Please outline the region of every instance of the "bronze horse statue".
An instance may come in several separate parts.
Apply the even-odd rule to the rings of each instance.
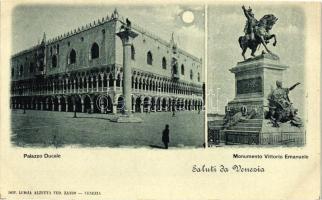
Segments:
[[[267,14],[269,15],[264,15],[257,23],[253,29],[254,29],[254,39],[251,39],[251,38],[248,33],[244,36],[239,37],[239,44],[242,50],[242,55],[244,59],[245,60],[246,60],[245,53],[248,47],[249,48],[251,49],[251,56],[255,57],[255,53],[258,48],[262,45],[263,45],[267,52],[267,53],[271,53],[271,51],[267,48],[267,44],[268,44],[270,39],[274,39],[273,45],[274,47],[277,43],[277,42],[275,34],[271,34],[269,33],[273,26],[276,22],[278,19],[272,14]]]

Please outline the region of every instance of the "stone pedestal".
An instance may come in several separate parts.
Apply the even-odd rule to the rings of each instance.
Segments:
[[[293,145],[300,146],[305,144],[305,132],[303,128],[292,126],[289,122],[283,123],[278,127],[273,127],[272,123],[269,120],[265,119],[265,112],[269,110],[268,105],[268,96],[276,87],[276,81],[283,81],[283,73],[288,67],[288,66],[281,64],[278,58],[269,54],[262,54],[262,55],[240,62],[234,67],[230,71],[235,74],[235,98],[227,104],[227,110],[232,118],[232,124],[228,127],[222,127],[221,136],[226,144],[241,144],[280,145]],[[242,117],[242,113],[245,113],[244,117]]]
[[[272,125],[269,120],[263,120],[260,136],[259,141],[260,144],[265,145],[275,145],[280,143],[283,144],[287,145],[288,144],[292,144],[297,146],[301,146],[305,144],[306,142],[305,137],[306,139],[305,131],[303,127],[296,127],[291,125],[290,122],[282,123],[281,123],[279,127],[272,127]]]
[[[230,71],[235,74],[235,98],[228,103],[228,109],[232,111],[239,112],[243,106],[248,112],[255,110],[257,111],[256,118],[263,119],[264,109],[268,104],[267,98],[269,94],[272,90],[276,88],[276,81],[278,80],[283,81],[283,71],[287,69],[288,66],[281,64],[277,58],[269,56],[271,54],[264,54],[254,58],[246,60],[247,61],[240,62],[234,67]]]

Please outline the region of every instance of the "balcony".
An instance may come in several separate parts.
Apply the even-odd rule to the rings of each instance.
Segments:
[[[37,71],[33,74],[36,76],[44,76],[45,75],[45,71]]]
[[[172,79],[177,80],[181,79],[180,78],[180,75],[177,73],[173,73],[172,75]]]

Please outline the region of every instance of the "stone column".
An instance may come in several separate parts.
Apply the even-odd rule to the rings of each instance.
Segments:
[[[106,86],[107,84],[107,92],[109,89],[109,78],[106,79],[107,83]]]
[[[73,93],[73,81],[71,79],[70,83],[70,87],[69,92],[72,93]]]
[[[82,88],[81,92],[84,92],[84,88],[86,87],[85,82],[85,78],[84,77],[80,78],[82,79]]]
[[[99,80],[97,75],[96,77],[96,92],[100,91],[99,90]]]
[[[91,80],[91,92],[95,91],[94,90],[94,85],[93,80],[94,80],[92,75]]]
[[[101,114],[104,114],[104,110],[105,106],[104,108],[104,102],[103,98],[101,98],[99,103],[101,112]]]
[[[140,106],[140,113],[143,113],[143,103],[141,103]]]
[[[89,90],[89,79],[90,78],[86,77],[86,92],[90,91]]]
[[[122,94],[123,92],[124,87],[122,87],[122,84],[123,80],[121,76],[120,79],[120,87]]]
[[[94,104],[92,100],[91,99],[90,105],[91,103],[91,113],[94,113]]]
[[[66,93],[68,93],[68,78],[66,78],[65,82],[66,80]]]
[[[123,87],[123,92],[125,111],[126,114],[129,114],[131,110],[131,92],[132,94],[131,87],[131,79],[132,75],[131,64],[131,50],[132,40],[139,35],[130,29],[126,29],[123,31],[116,34],[121,38],[123,46],[123,78],[124,82]]]
[[[100,74],[101,78],[101,91],[104,92],[104,74]]]
[[[61,112],[61,101],[62,100],[58,99],[58,111]]]
[[[74,79],[73,83],[74,81],[74,93],[76,93],[76,79]]]
[[[40,102],[40,110],[43,110],[43,102]]]
[[[113,111],[112,109],[113,114],[116,114],[117,112],[117,104],[113,104]]]
[[[77,93],[80,93],[81,83],[80,78],[77,78]]]
[[[81,105],[82,113],[86,112],[85,111],[84,106],[84,102],[85,101],[81,100]]]
[[[64,90],[65,87],[65,82],[66,81],[62,80],[62,92],[64,95],[65,89]]]
[[[115,93],[116,89],[116,80],[117,79],[113,78],[113,90]]]

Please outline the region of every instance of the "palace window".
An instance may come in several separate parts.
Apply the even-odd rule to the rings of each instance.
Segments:
[[[200,73],[198,71],[198,82],[200,82]]]
[[[55,55],[53,56],[52,57],[52,66],[53,68],[57,67],[57,56]]]
[[[76,63],[76,51],[73,49],[72,49],[69,54],[68,59],[68,64],[72,64]]]
[[[135,49],[133,45],[131,45],[131,59],[134,60],[135,60]]]
[[[177,64],[174,64],[173,67],[173,74],[178,74]]]
[[[190,70],[190,78],[192,81],[193,77],[193,72],[194,71]]]
[[[99,58],[99,47],[97,43],[93,43],[91,49],[91,59],[94,59]]]
[[[33,73],[34,71],[34,65],[31,61],[30,63],[29,70],[30,73]]]
[[[20,65],[19,76],[22,76],[23,72],[23,65]]]
[[[152,53],[149,51],[147,54],[147,63],[148,65],[152,65],[153,61]]]
[[[14,77],[14,68],[12,68],[11,71],[11,76]]]
[[[184,65],[182,63],[181,68],[181,75],[184,75],[185,73]]]
[[[58,55],[59,53],[59,44],[57,44],[56,51]]]
[[[52,47],[50,47],[50,56],[52,56],[53,52]]]
[[[167,68],[167,62],[165,57],[163,57],[162,60],[162,68],[165,69]]]

